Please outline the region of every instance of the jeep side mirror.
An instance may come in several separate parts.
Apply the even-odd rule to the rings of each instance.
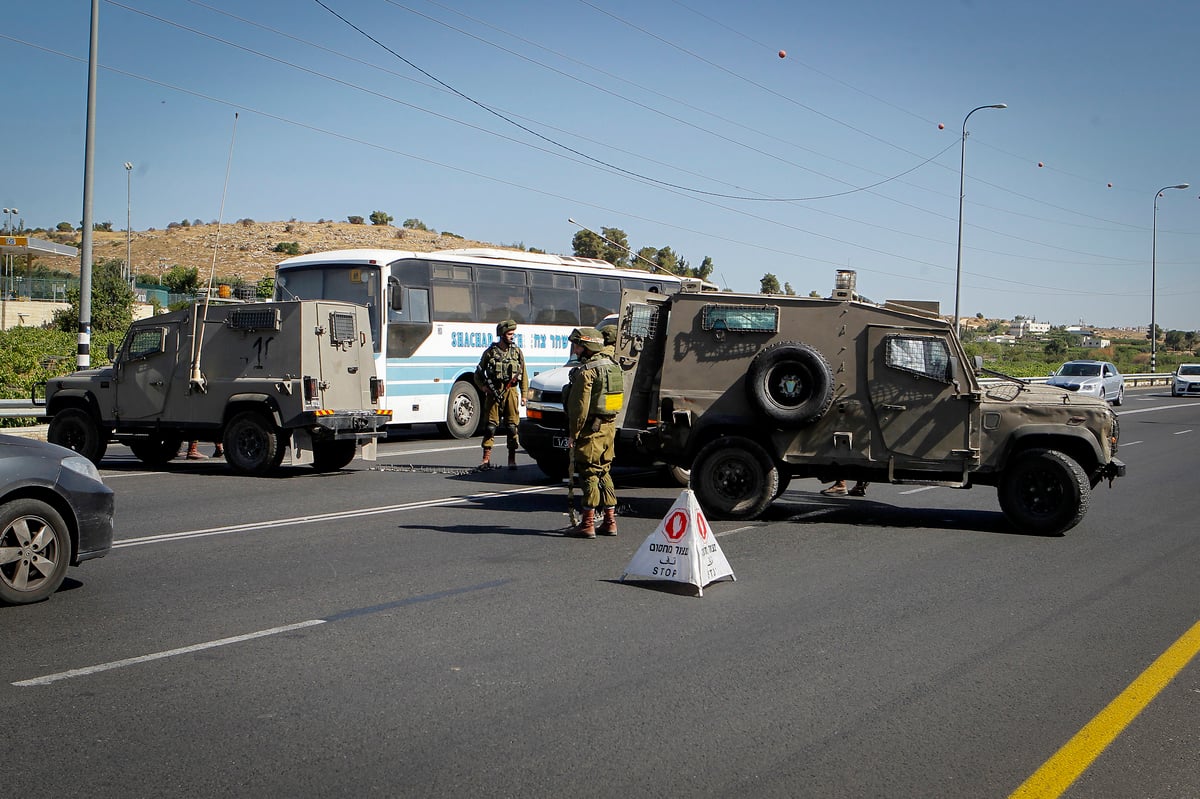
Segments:
[[[973,369],[977,374],[982,372],[983,366],[983,356],[979,355],[975,355],[973,358]]]
[[[109,342],[107,348],[107,356],[110,362],[115,361],[115,346],[113,342]]]

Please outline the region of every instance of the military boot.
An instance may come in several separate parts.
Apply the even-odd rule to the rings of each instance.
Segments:
[[[480,471],[485,471],[491,469],[491,460],[492,447],[485,447],[483,450],[483,454],[481,464],[476,468]]]
[[[596,529],[597,534],[607,536],[616,536],[618,533],[615,507],[606,507],[604,510],[604,516],[602,525]]]
[[[567,530],[566,535],[569,537],[592,539],[596,538],[595,520],[595,509],[587,508],[583,510],[582,521]]]
[[[508,464],[507,462],[508,469],[513,470],[518,468],[517,464],[516,455],[516,450],[511,448],[508,452]]]
[[[185,457],[189,460],[200,460],[205,459],[208,457],[199,451],[197,441],[191,441],[190,443]]]

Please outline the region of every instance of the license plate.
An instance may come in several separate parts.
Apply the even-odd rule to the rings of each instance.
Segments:
[[[553,436],[552,443],[555,448],[562,449],[569,449],[569,440],[567,436]]]

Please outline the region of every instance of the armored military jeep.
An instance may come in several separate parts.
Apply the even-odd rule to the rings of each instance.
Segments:
[[[1086,514],[1092,487],[1125,473],[1125,465],[1115,457],[1119,429],[1116,415],[1103,400],[1012,378],[981,382],[981,363],[969,364],[953,328],[928,303],[870,303],[861,299],[841,272],[831,298],[679,293],[668,298],[626,291],[619,328],[618,359],[627,372],[623,427],[643,430],[638,443],[648,454],[691,470],[691,485],[706,512],[716,518],[751,519],[760,515],[795,477],[967,487],[996,486],[1002,512],[1019,529],[1044,534],[1063,534]]]
[[[333,301],[298,301],[210,306],[203,304],[137,321],[129,329],[110,366],[81,371],[46,382],[44,399],[50,419],[47,438],[99,463],[112,439],[127,445],[145,463],[158,466],[174,458],[184,440],[222,441],[227,464],[239,473],[266,475],[280,465],[290,444],[292,464],[311,464],[317,471],[334,471],[350,463],[361,448],[364,459],[375,460],[376,438],[383,435],[389,412],[378,410],[379,387],[375,374],[366,308]]]

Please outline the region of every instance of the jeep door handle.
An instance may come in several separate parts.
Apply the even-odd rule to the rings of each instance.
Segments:
[[[895,411],[903,411],[907,410],[907,406],[890,404],[883,404],[882,407],[884,410]]]

